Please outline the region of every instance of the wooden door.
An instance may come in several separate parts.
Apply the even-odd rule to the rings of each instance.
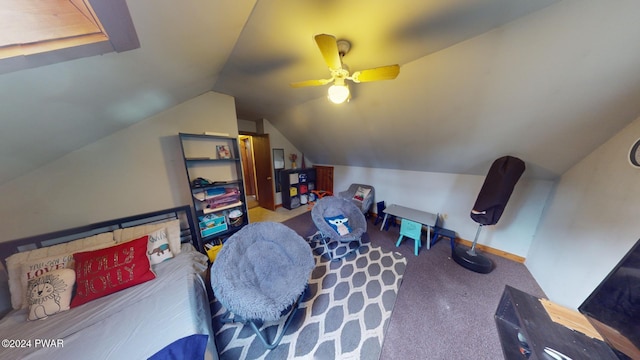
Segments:
[[[313,166],[316,171],[316,188],[319,190],[329,191],[329,192],[333,193],[333,187],[334,179],[333,181],[334,169],[332,166],[325,166],[315,165]]]
[[[260,135],[253,135],[253,145],[255,165],[257,195],[257,199],[261,207],[271,210],[275,210],[275,197],[273,183],[273,179],[271,159],[271,148],[268,134],[262,134]]]

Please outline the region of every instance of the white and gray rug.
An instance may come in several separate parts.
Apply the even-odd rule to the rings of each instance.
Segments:
[[[379,359],[384,337],[406,266],[407,260],[399,253],[386,251],[367,242],[355,252],[340,260],[331,261],[321,254],[323,247],[311,237],[310,244],[314,251],[316,262],[308,287],[291,324],[278,347],[269,352],[250,327],[239,323],[223,324],[220,319],[226,310],[217,300],[212,302],[213,325],[217,349],[221,359],[292,359],[296,358],[313,359]],[[269,341],[275,338],[284,324],[287,314],[279,322],[262,324],[260,329],[267,332]]]

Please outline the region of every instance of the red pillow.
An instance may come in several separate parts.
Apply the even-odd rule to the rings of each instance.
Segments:
[[[70,304],[72,308],[101,297],[156,278],[152,269],[147,254],[148,235],[140,238],[107,248],[93,251],[79,252],[74,254],[76,277],[76,292]]]

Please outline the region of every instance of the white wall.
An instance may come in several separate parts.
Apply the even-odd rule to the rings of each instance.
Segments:
[[[237,121],[238,125],[238,131],[241,132],[246,132],[257,133],[257,128],[256,123],[255,121],[238,119]]]
[[[577,308],[640,237],[640,222],[637,215],[640,204],[640,169],[631,167],[627,159],[628,152],[633,142],[640,137],[640,117],[602,145],[563,175],[542,219],[526,262],[527,266],[550,299],[568,307]]]
[[[363,183],[373,185],[375,189],[375,201],[384,201],[387,205],[393,203],[434,213],[446,214],[443,227],[456,231],[461,238],[473,241],[478,226],[470,217],[470,212],[486,176],[452,174],[341,166],[334,166],[334,192],[346,190],[351,183]],[[526,257],[546,201],[553,185],[552,181],[538,180],[528,180],[523,176],[516,186],[503,215],[496,225],[484,227],[477,242],[515,255]]]
[[[261,126],[257,126],[263,128],[264,134],[269,134],[271,149],[278,148],[284,149],[285,159],[285,169],[289,169],[293,166],[290,160],[289,162],[289,156],[293,153],[297,154],[298,158],[296,162],[298,167],[301,167],[302,161],[302,153],[276,128],[266,119],[261,119]],[[281,192],[275,192],[275,204],[282,204]],[[305,162],[306,167],[310,167],[314,164],[306,157]],[[275,190],[275,179],[274,177],[274,192]],[[273,173],[273,162],[271,165]]]
[[[238,132],[234,100],[231,96],[209,92],[144,120],[71,153],[0,187],[0,242],[120,217],[182,205],[191,204],[185,171],[177,132],[201,133],[205,131],[228,133],[232,136],[237,136]]]

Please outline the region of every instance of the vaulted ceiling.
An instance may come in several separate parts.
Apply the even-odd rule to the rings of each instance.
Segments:
[[[484,175],[493,159],[506,154],[520,156],[528,165],[525,177],[554,179],[640,115],[640,29],[638,1],[566,0],[397,0],[261,0],[211,1],[127,0],[141,45],[139,49],[64,62],[0,75],[0,185],[98,139],[209,90],[234,95],[239,119],[267,119],[315,163]],[[398,79],[353,85],[351,102],[340,105],[330,104],[326,98],[327,86],[293,89],[289,82],[327,78],[330,74],[312,38],[322,32],[351,41],[352,49],[343,59],[353,71],[397,63],[401,68]]]

